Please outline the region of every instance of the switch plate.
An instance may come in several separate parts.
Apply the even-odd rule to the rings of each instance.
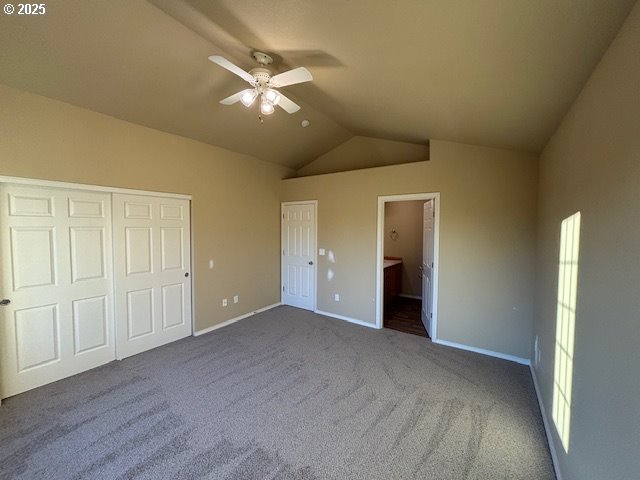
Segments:
[[[209,269],[213,269],[214,267],[214,261],[215,260],[211,259],[209,261]]]
[[[239,296],[237,295],[236,294],[233,298],[234,305],[235,303],[236,305],[239,301]]]
[[[340,296],[337,292],[335,295],[334,293],[334,300],[337,302],[341,301],[340,300]]]
[[[222,300],[222,305],[223,307],[227,307],[227,300],[226,298]]]
[[[320,248],[319,250],[319,254],[320,256],[324,256],[325,254],[325,250],[324,248]]]

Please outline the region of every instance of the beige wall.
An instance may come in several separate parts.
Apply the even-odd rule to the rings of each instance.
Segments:
[[[192,194],[192,224],[196,331],[279,301],[279,255],[279,180],[290,171],[252,158],[185,138],[157,131],[39,96],[0,86],[0,175],[17,176],[157,191]],[[237,294],[241,297],[239,304],[221,308],[221,298]],[[213,270],[207,269],[210,257],[216,263]]]
[[[425,145],[415,144],[362,136],[354,136],[298,170],[295,175],[299,177],[389,165],[429,160],[429,147]]]
[[[377,196],[426,192],[441,192],[439,307],[438,336],[442,339],[512,355],[529,358],[532,316],[537,160],[536,156],[506,150],[478,147],[435,140],[431,142],[430,161],[347,172],[283,180],[282,201],[318,199],[318,247],[334,251],[336,261],[331,266],[335,274],[331,282],[327,278],[327,257],[318,257],[318,309],[375,323],[375,287]],[[342,295],[338,304],[333,299],[334,292]]]
[[[424,201],[399,201],[385,203],[384,256],[402,257],[402,283],[401,294],[413,296],[421,296],[422,291],[420,266],[422,265],[423,209]],[[390,233],[394,229],[398,234],[395,239],[391,237]]]
[[[534,333],[540,337],[541,363],[536,369],[547,413],[552,411],[559,239],[561,220],[579,210],[582,220],[575,329],[569,453],[565,453],[554,428],[552,438],[558,452],[563,480],[630,479],[640,476],[640,160],[640,4],[636,4],[630,16],[543,153],[541,159],[539,199],[538,270]]]

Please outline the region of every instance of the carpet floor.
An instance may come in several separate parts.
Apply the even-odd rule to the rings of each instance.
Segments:
[[[0,413],[0,478],[5,479],[295,479],[510,479],[542,480],[555,479],[529,369],[523,365],[432,344],[427,339],[386,329],[373,330],[282,305],[200,337],[191,337],[4,400]]]

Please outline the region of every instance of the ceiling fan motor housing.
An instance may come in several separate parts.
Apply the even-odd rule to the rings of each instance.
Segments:
[[[264,92],[268,87],[268,83],[271,77],[271,73],[268,69],[264,68],[258,68],[251,69],[249,73],[255,78],[255,86],[260,94],[264,93]]]
[[[253,76],[257,83],[267,83],[271,77],[271,73],[268,69],[264,68],[255,68],[249,71],[249,73]]]
[[[264,67],[267,65],[271,64],[273,60],[271,56],[262,52],[256,51],[252,54],[255,59],[260,65],[260,67],[256,67],[249,71],[249,74],[253,76],[255,80],[255,84],[257,88],[259,93],[262,94],[267,87],[267,85],[271,77],[271,71]]]

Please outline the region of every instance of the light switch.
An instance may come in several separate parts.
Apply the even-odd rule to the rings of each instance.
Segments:
[[[320,248],[319,250],[319,254],[320,256],[324,256],[325,254],[325,250],[324,248]]]
[[[209,261],[209,269],[213,269],[214,265],[214,261],[215,260],[211,259]]]

